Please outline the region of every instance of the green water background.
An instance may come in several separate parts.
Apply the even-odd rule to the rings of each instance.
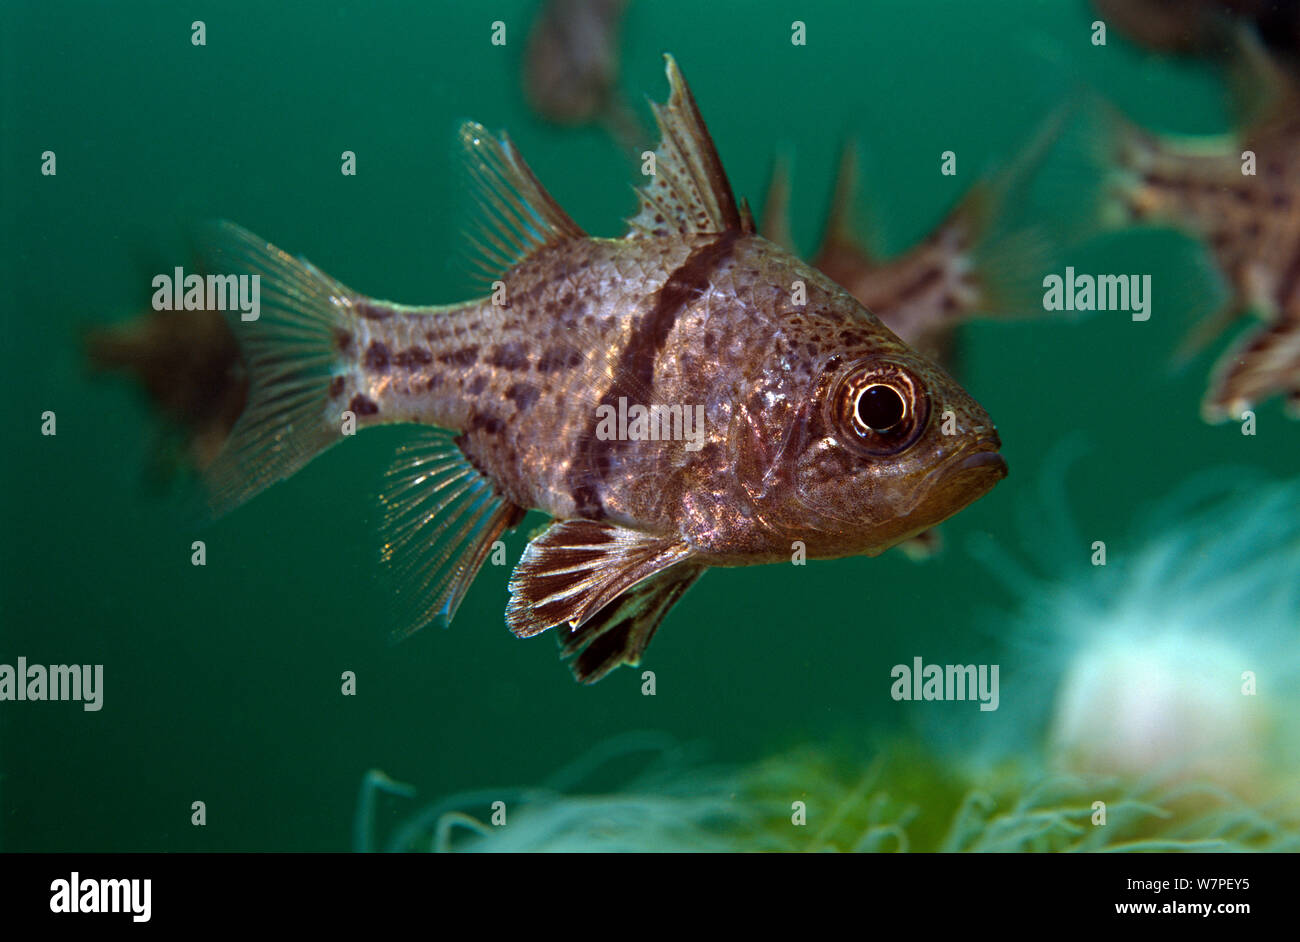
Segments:
[[[648,654],[659,692],[642,697],[638,672],[622,669],[592,689],[573,684],[549,637],[518,642],[503,627],[507,572],[487,567],[451,627],[389,647],[384,586],[376,577],[376,489],[403,430],[385,429],[348,441],[215,526],[196,527],[142,482],[152,428],[143,400],[127,383],[90,379],[78,357],[77,329],[129,318],[149,297],[141,257],[186,263],[180,227],[198,218],[230,218],[370,294],[413,303],[449,302],[472,294],[459,236],[468,214],[453,136],[464,118],[508,129],[540,179],[588,232],[616,236],[632,206],[633,165],[599,129],[554,129],[529,113],[520,91],[520,56],[534,3],[503,0],[490,3],[7,3],[0,13],[0,203],[5,327],[0,376],[6,422],[0,551],[0,663],[103,663],[104,710],[91,714],[70,703],[0,703],[0,847],[10,850],[346,850],[358,783],[371,766],[418,787],[421,802],[466,788],[534,783],[616,733],[647,728],[705,744],[715,759],[740,762],[793,743],[867,737],[975,705],[893,703],[888,668],[899,662],[973,663],[1015,658],[973,624],[1012,600],[966,547],[980,533],[1026,556],[1064,553],[1086,566],[1089,547],[1025,546],[1017,516],[1033,516],[1046,457],[1074,435],[1089,446],[1065,481],[1082,536],[1120,550],[1142,539],[1129,525],[1137,510],[1199,470],[1241,464],[1284,475],[1295,468],[1299,430],[1274,402],[1259,410],[1259,435],[1201,424],[1196,411],[1211,357],[1174,373],[1168,359],[1194,314],[1160,304],[1193,276],[1187,240],[1167,233],[1124,235],[1078,252],[1085,270],[1152,273],[1156,312],[1147,324],[1108,314],[1078,322],[982,324],[965,331],[962,379],[998,422],[1013,476],[944,528],[948,552],[921,566],[901,556],[709,573],[668,618]],[[716,3],[633,2],[624,29],[622,86],[636,102],[667,95],[660,54],[672,50],[690,81],[737,192],[760,204],[774,152],[795,158],[794,235],[809,250],[822,222],[840,140],[855,133],[868,157],[863,184],[896,251],[923,235],[989,163],[1014,155],[1049,106],[1081,85],[1099,90],[1144,124],[1176,132],[1219,132],[1229,121],[1222,83],[1211,68],[1153,59],[1113,35],[1104,49],[1090,44],[1091,11],[1081,2]],[[958,176],[939,175],[939,153],[958,153]],[[207,47],[190,45],[191,20],[207,22]],[[207,567],[189,564],[193,539],[207,541]],[[340,696],[340,673],[356,671],[358,696]],[[507,46],[489,44],[490,22],[507,22]],[[339,174],[341,151],[357,152],[358,175]],[[43,411],[57,412],[57,437],[38,434]],[[790,45],[792,20],[806,21],[808,46]],[[57,152],[58,176],[39,174],[44,150]],[[207,803],[207,826],[190,826],[192,801]],[[381,828],[416,806],[386,803]],[[534,520],[507,542],[514,561]]]

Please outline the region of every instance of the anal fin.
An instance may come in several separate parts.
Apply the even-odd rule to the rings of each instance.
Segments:
[[[622,664],[637,665],[657,628],[673,605],[704,571],[703,567],[683,562],[641,582],[604,607],[577,629],[561,628],[559,637],[563,658],[574,658],[570,666],[575,678],[586,684],[594,683]]]
[[[524,510],[496,494],[492,482],[469,463],[451,432],[426,428],[418,439],[403,447],[387,474],[383,494],[382,560],[389,565],[400,606],[401,622],[392,635],[398,641],[431,622],[448,625],[499,535],[523,520]]]
[[[580,653],[574,669],[579,679],[592,683],[619,663],[638,658],[665,613],[703,569],[689,562],[693,552],[685,542],[588,520],[557,521],[529,544],[511,579],[507,622],[515,635],[527,638],[558,626],[566,633],[561,640],[567,656]]]

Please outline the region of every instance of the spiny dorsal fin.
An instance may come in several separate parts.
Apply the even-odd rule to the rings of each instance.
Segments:
[[[660,130],[660,143],[655,152],[655,172],[638,191],[640,210],[629,222],[628,237],[710,234],[732,231],[753,232],[753,224],[742,217],[710,135],[686,82],[671,55],[664,55],[671,92],[667,105],[650,104]]]
[[[510,581],[511,598],[507,611],[507,622],[515,635],[526,638],[561,625],[566,631],[579,628],[619,596],[646,579],[689,558],[693,551],[683,542],[594,521],[575,519],[555,522],[529,544]]]
[[[751,233],[757,231],[754,215],[747,198],[742,197],[739,206],[739,214],[741,226],[741,231]]]
[[[793,254],[797,254],[790,226],[790,171],[788,158],[779,154],[774,161],[766,197],[764,202],[760,230],[761,235],[780,247]]]
[[[541,248],[569,239],[585,238],[586,234],[547,192],[520,156],[506,135],[495,137],[477,122],[466,122],[461,126],[460,139],[465,151],[467,165],[481,209],[477,219],[477,233],[467,235],[480,257],[476,261],[489,277],[504,273]]]
[[[875,254],[857,238],[854,223],[854,207],[858,199],[858,150],[856,140],[848,137],[842,145],[822,251],[835,247],[845,247],[856,251],[869,258]]]

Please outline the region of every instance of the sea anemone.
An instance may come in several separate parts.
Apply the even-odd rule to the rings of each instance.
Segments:
[[[1300,850],[1300,808],[1258,808],[1215,786],[1141,787],[1117,777],[1065,775],[1038,771],[1013,763],[979,775],[965,775],[914,743],[902,743],[862,769],[824,749],[799,749],[748,767],[728,770],[683,767],[668,775],[654,775],[609,793],[560,793],[550,789],[490,789],[441,801],[410,817],[389,839],[386,849],[481,852],[752,851],[938,851],[942,852]],[[490,823],[495,802],[504,802],[507,816],[501,823]]]
[[[1300,849],[1300,725],[1297,638],[1300,628],[1300,486],[1241,473],[1196,477],[1137,522],[1137,540],[1113,540],[1109,559],[1077,534],[1064,500],[1066,452],[1060,451],[1042,486],[1045,511],[1033,515],[1027,545],[1055,548],[1063,557],[1038,556],[1049,572],[1036,575],[991,543],[978,549],[1018,597],[1017,611],[996,625],[1003,652],[1002,710],[969,714],[973,726],[962,751],[942,750],[922,733],[901,734],[865,755],[825,744],[790,750],[745,767],[705,767],[669,739],[638,733],[603,744],[538,788],[481,790],[441,801],[408,818],[385,843],[389,850],[550,851],[1127,851]],[[650,757],[644,769],[609,788],[592,788],[595,774],[632,754]],[[368,846],[373,802],[359,802],[358,846]]]
[[[1035,536],[1031,545],[1064,547],[1075,559],[1055,564],[1051,575],[1035,576],[987,543],[978,552],[1019,595],[1019,610],[994,629],[1012,646],[1003,674],[1001,745],[1042,736],[1049,766],[1061,771],[1170,785],[1194,783],[1219,786],[1248,800],[1262,800],[1293,783],[1300,764],[1300,579],[1300,483],[1270,481],[1247,472],[1196,476],[1135,523],[1139,537],[1128,544],[1080,538],[1059,508],[1048,528],[1063,532]],[[1061,503],[1056,495],[1044,494],[1044,503]]]

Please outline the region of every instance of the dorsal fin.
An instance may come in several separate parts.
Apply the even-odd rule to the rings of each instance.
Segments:
[[[709,234],[732,231],[753,232],[753,223],[742,216],[705,123],[673,57],[665,54],[671,96],[665,105],[650,103],[660,131],[660,143],[655,152],[654,173],[638,191],[640,210],[629,222],[628,237]]]
[[[754,215],[747,198],[742,197],[739,206],[739,214],[742,232],[752,233],[757,231]]]
[[[778,154],[773,164],[768,189],[763,208],[760,235],[793,254],[798,254],[794,242],[790,226],[790,179],[789,160],[784,154]]]
[[[855,205],[858,199],[858,152],[856,140],[847,137],[842,145],[822,250],[835,246],[852,248],[870,258],[873,254],[857,237],[853,221]]]
[[[548,193],[520,156],[506,135],[494,136],[477,122],[465,122],[460,128],[460,137],[480,211],[475,232],[466,235],[478,253],[476,261],[489,277],[504,273],[543,247],[569,239],[585,238],[586,234]]]
[[[1236,124],[1245,136],[1275,122],[1288,120],[1294,115],[1299,88],[1296,80],[1282,63],[1264,44],[1255,30],[1241,25],[1232,30],[1228,42],[1230,50],[1227,65],[1227,74],[1230,98],[1237,114]]]

